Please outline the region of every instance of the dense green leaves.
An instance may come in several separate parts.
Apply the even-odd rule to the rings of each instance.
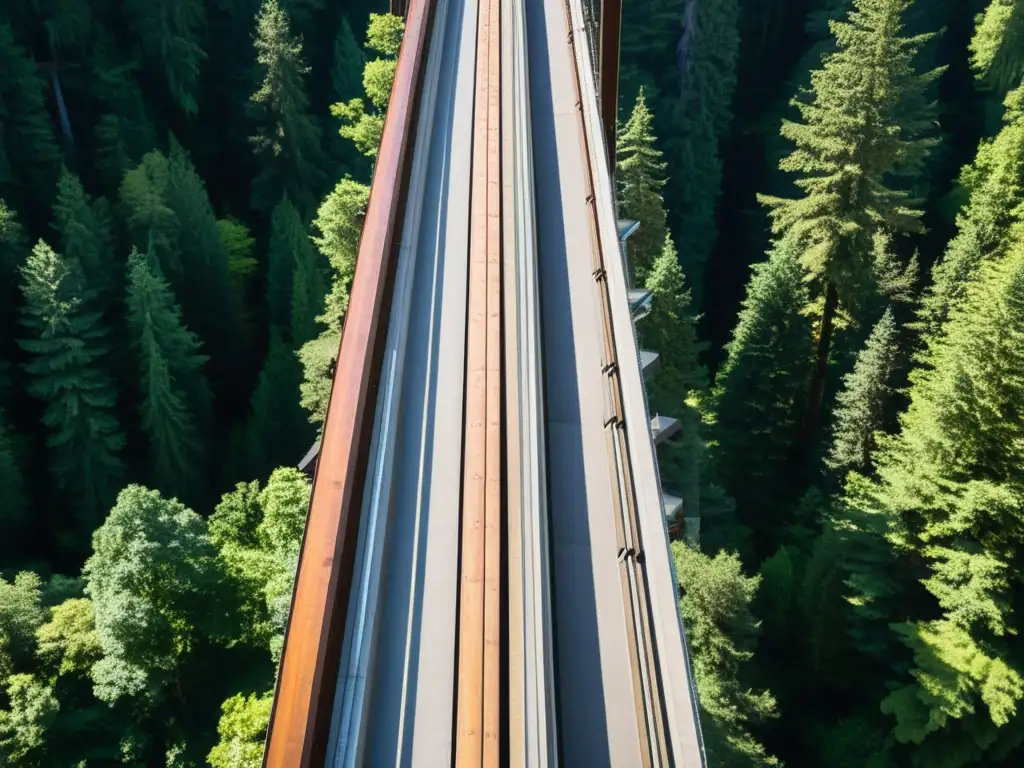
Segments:
[[[104,367],[104,357],[107,353],[106,332],[98,312],[93,307],[96,293],[88,287],[78,261],[58,255],[40,240],[22,268],[22,287],[25,303],[22,320],[26,334],[19,343],[29,355],[26,371],[30,377],[29,392],[47,405],[44,415],[53,479],[76,502],[79,535],[86,535],[94,528],[116,493],[124,469],[119,454],[125,442],[114,411],[118,393]]]
[[[208,756],[209,765],[215,768],[258,768],[262,766],[264,746],[273,701],[272,692],[262,696],[244,696],[240,694],[225,701],[222,707],[223,712],[217,729],[220,740]]]

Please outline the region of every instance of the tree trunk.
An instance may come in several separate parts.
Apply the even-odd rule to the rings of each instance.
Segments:
[[[838,293],[830,280],[826,286],[825,303],[822,315],[815,361],[811,379],[808,406],[805,418],[802,443],[805,451],[809,449],[820,424],[826,381],[829,356],[836,312],[838,305]]]

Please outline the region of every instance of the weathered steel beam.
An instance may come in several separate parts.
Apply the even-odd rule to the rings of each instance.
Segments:
[[[621,33],[622,0],[601,0],[600,10],[599,93],[602,126],[604,131],[610,171],[614,175],[616,158],[617,123]]]

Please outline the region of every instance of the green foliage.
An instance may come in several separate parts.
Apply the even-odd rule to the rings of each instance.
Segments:
[[[367,35],[367,47],[380,53],[384,57],[365,62],[362,83],[372,109],[368,112],[364,100],[355,96],[346,102],[339,102],[331,105],[331,114],[343,121],[339,131],[342,137],[352,140],[359,151],[368,157],[376,157],[383,131],[385,115],[389,103],[397,65],[397,58],[404,32],[404,21],[401,17],[389,14],[371,14]]]
[[[161,491],[184,498],[194,498],[203,486],[204,466],[204,447],[201,435],[210,418],[210,396],[202,369],[208,358],[200,352],[199,339],[185,327],[171,289],[150,260],[134,249],[128,261],[128,322],[138,353],[141,395],[140,410],[141,424],[149,443],[153,479]]]
[[[55,676],[68,675],[87,676],[93,664],[102,657],[103,649],[96,631],[95,616],[91,601],[83,598],[71,598],[54,607],[48,621],[37,629],[37,655],[45,668],[52,670]]]
[[[207,56],[201,44],[206,25],[206,9],[202,0],[125,0],[124,9],[131,31],[154,68],[163,75],[164,82],[170,94],[185,113],[194,114],[198,109],[196,95],[201,66]]]
[[[300,405],[309,412],[309,421],[320,428],[326,417],[333,380],[333,372],[340,346],[341,331],[327,330],[318,337],[304,344],[298,352],[298,357],[303,368],[303,380],[300,386]]]
[[[320,129],[309,113],[309,103],[305,90],[304,77],[309,71],[302,57],[302,43],[290,31],[288,16],[276,0],[265,0],[256,19],[256,33],[255,44],[258,64],[263,74],[262,86],[251,96],[252,114],[257,133],[251,139],[255,150],[262,163],[262,168],[253,183],[252,198],[253,206],[260,211],[270,210],[285,193],[305,212],[311,211],[324,185],[325,158],[320,142]]]
[[[47,732],[59,709],[59,704],[51,689],[44,685],[31,675],[17,674],[6,678],[6,695],[10,703],[8,710],[0,710],[0,757],[5,764],[21,766],[25,768],[41,768],[48,764],[46,760]]]
[[[45,86],[35,62],[17,42],[10,26],[0,20],[0,72],[4,73],[0,83],[0,197],[19,203],[24,208],[29,207],[29,202],[44,211],[53,197],[53,188],[60,171],[60,157],[44,98]]]
[[[110,304],[119,281],[118,269],[115,261],[112,225],[106,200],[92,201],[85,192],[78,177],[64,169],[58,184],[53,225],[59,236],[60,251],[65,257],[78,261],[91,287],[97,291],[102,307]]]
[[[45,612],[41,600],[41,581],[36,573],[29,571],[24,571],[17,574],[11,583],[0,577],[0,652],[2,672],[9,675],[13,671],[28,669],[35,647],[35,633],[45,620]]]
[[[271,219],[271,234],[268,255],[267,280],[267,299],[268,321],[288,334],[294,344],[299,345],[316,335],[315,320],[324,297],[324,285],[317,262],[318,256],[297,211],[285,197],[274,209]],[[297,336],[290,331],[298,331]]]
[[[722,182],[722,164],[720,143],[728,134],[732,118],[731,104],[736,83],[736,67],[740,46],[738,27],[741,3],[737,0],[720,0],[716,2],[689,3],[686,28],[677,50],[681,68],[678,100],[673,99],[672,131],[665,143],[666,157],[673,167],[666,188],[666,197],[671,203],[673,214],[673,229],[677,233],[681,263],[693,287],[698,307],[703,296],[705,266],[710,256],[717,234],[715,218]]]
[[[114,412],[117,396],[115,385],[102,366],[107,349],[100,315],[92,307],[96,294],[87,286],[78,261],[60,256],[40,240],[22,269],[24,299],[23,324],[28,334],[18,343],[31,356],[25,368],[30,377],[29,392],[47,405],[42,419],[48,431],[47,446],[50,450],[50,465],[56,485],[75,501],[79,533],[85,535],[92,530],[113,497],[124,470],[119,454],[125,442]]]
[[[755,267],[733,336],[727,347],[728,357],[716,376],[714,399],[715,422],[711,430],[710,450],[713,474],[736,501],[739,521],[753,529],[766,551],[771,553],[786,501],[792,498],[794,489],[786,471],[800,431],[799,405],[805,397],[811,354],[811,320],[800,312],[807,302],[808,293],[796,248],[790,238],[777,243],[767,261]]]
[[[865,473],[871,467],[871,457],[876,444],[876,434],[883,426],[884,411],[891,390],[889,383],[897,361],[898,351],[898,333],[893,314],[888,308],[875,327],[858,356],[852,372],[845,377],[843,388],[836,400],[831,451],[827,459],[828,466],[839,473],[851,469]]]
[[[300,389],[303,379],[302,367],[291,347],[283,340],[279,329],[272,327],[267,355],[251,403],[251,415],[246,440],[250,458],[250,476],[265,477],[277,466],[297,464],[314,439],[315,434],[300,405]]]
[[[616,178],[619,188],[618,200],[623,215],[638,221],[641,225],[628,241],[629,261],[635,283],[643,284],[654,261],[662,251],[667,233],[665,208],[660,192],[665,183],[663,177],[666,166],[662,159],[662,153],[654,147],[655,140],[652,129],[653,116],[647,106],[643,91],[641,89],[629,120],[619,133],[617,144],[617,169]]]
[[[332,91],[337,100],[345,101],[356,96],[361,84],[361,74],[366,63],[365,56],[355,37],[347,15],[343,15],[335,39],[333,49],[333,63],[331,71]]]
[[[750,609],[760,579],[744,577],[738,557],[722,552],[712,559],[680,542],[672,542],[672,552],[682,594],[679,604],[692,654],[693,668],[702,717],[702,726],[709,763],[718,766],[755,766],[778,765],[777,759],[770,756],[751,733],[751,728],[775,716],[775,701],[768,692],[755,693],[741,684],[739,678],[740,668],[752,659],[759,627]]]
[[[126,696],[141,696],[156,701],[171,693],[177,667],[188,657],[202,634],[217,635],[225,629],[220,576],[214,549],[208,537],[205,520],[180,503],[136,485],[129,485],[119,494],[117,503],[93,537],[93,552],[83,568],[87,594],[94,606],[96,629],[104,656],[91,668],[96,698],[111,704]]]
[[[239,694],[225,701],[222,706],[222,715],[217,729],[220,740],[207,757],[209,765],[215,768],[258,768],[262,765],[266,732],[268,728],[273,700],[273,691],[261,696],[252,695],[246,696]]]
[[[4,531],[4,538],[17,543],[23,534],[25,525],[29,518],[29,499],[22,469],[2,411],[0,411],[0,501],[0,525]],[[2,552],[17,551],[17,546],[11,547],[7,541],[0,546]]]
[[[1018,87],[1024,74],[1024,56],[1020,54],[1021,43],[1024,38],[1024,6],[1016,0],[990,0],[985,12],[976,19],[977,28],[970,44],[971,64],[979,76],[988,79],[998,90],[1005,91]]]
[[[921,327],[927,337],[936,336],[952,309],[961,301],[968,285],[973,281],[982,262],[1002,255],[1006,251],[1014,225],[1022,219],[1020,205],[1024,200],[1024,90],[1018,88],[1006,96],[1004,126],[994,138],[982,141],[973,163],[964,168],[960,176],[961,187],[969,194],[968,202],[957,218],[958,232],[948,245],[945,253],[932,270],[932,281],[923,299],[920,313]]]
[[[258,260],[251,255],[256,241],[251,235],[249,229],[243,223],[231,218],[217,220],[218,227],[227,255],[229,272],[236,291],[239,295],[245,295],[259,265]]]
[[[812,88],[805,99],[793,99],[803,122],[783,121],[781,133],[797,147],[780,165],[782,170],[799,174],[796,184],[804,195],[796,199],[761,197],[771,210],[775,233],[792,233],[801,247],[801,262],[819,286],[833,285],[842,303],[854,308],[862,299],[863,289],[871,284],[873,235],[882,227],[898,233],[922,231],[919,208],[907,189],[887,185],[886,181],[916,177],[936,140],[921,137],[931,122],[933,109],[924,102],[926,89],[941,73],[941,69],[918,75],[913,61],[930,35],[902,37],[902,16],[913,0],[855,0],[847,22],[830,22],[838,47],[811,76]]]

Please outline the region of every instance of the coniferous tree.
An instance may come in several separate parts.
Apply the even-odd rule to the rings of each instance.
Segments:
[[[268,319],[271,324],[283,328],[288,328],[290,324],[293,279],[299,248],[309,241],[298,213],[286,196],[274,208],[271,218],[271,231],[268,254],[266,298]]]
[[[354,34],[347,14],[343,14],[334,40],[332,66],[330,73],[332,104],[347,104],[353,99],[358,98],[362,90],[362,76],[366,63],[366,57]],[[325,145],[341,170],[338,177],[348,173],[358,178],[368,177],[367,159],[351,141],[342,136],[337,126],[334,115],[329,115],[325,123]]]
[[[740,0],[723,0],[719,2],[691,2],[687,4],[685,28],[677,50],[680,70],[680,94],[672,109],[672,135],[665,145],[672,169],[665,194],[672,203],[674,229],[677,233],[681,262],[692,288],[696,305],[700,307],[704,293],[704,271],[717,235],[715,214],[720,195],[722,176],[720,144],[728,135],[732,116],[730,107],[736,83],[736,70],[739,47],[738,21],[740,13]]]
[[[370,104],[369,111],[362,98],[353,98],[346,102],[339,102],[331,105],[331,114],[340,119],[343,124],[339,131],[341,136],[352,140],[359,151],[368,157],[376,157],[382,136],[386,111],[390,100],[404,28],[404,21],[401,17],[390,14],[370,14],[366,46],[383,55],[366,63],[363,70],[362,84]]]
[[[1011,638],[1017,629],[1014,616],[1019,598],[1011,581],[1021,554],[1021,539],[1016,533],[1023,498],[1020,477],[1022,435],[1021,403],[1024,339],[1024,246],[1018,241],[1003,258],[987,261],[938,336],[928,346],[926,365],[911,375],[910,406],[901,417],[901,434],[884,442],[876,455],[877,481],[858,481],[850,485],[846,504],[862,518],[875,521],[874,529],[859,525],[891,554],[884,571],[853,572],[848,581],[857,588],[853,603],[880,634],[888,629],[888,646],[876,655],[882,662],[910,654],[909,668],[884,666],[889,692],[881,710],[894,718],[893,737],[911,746],[905,765],[955,768],[1018,756],[1022,740],[1019,701],[1024,698],[1024,658]]]
[[[926,89],[941,73],[941,69],[918,75],[913,60],[930,35],[903,37],[902,16],[913,0],[854,0],[854,9],[845,22],[830,22],[838,47],[812,75],[812,85],[807,100],[793,100],[804,122],[784,121],[781,134],[797,146],[779,167],[801,175],[795,182],[804,195],[796,199],[761,197],[771,211],[775,232],[792,234],[801,250],[801,262],[815,282],[815,308],[818,315],[817,348],[804,430],[806,440],[814,434],[820,419],[834,327],[841,308],[855,315],[873,286],[872,260],[874,235],[881,228],[897,233],[921,233],[920,212],[906,187],[893,186],[893,180],[911,179],[920,174],[924,161],[935,142],[922,136],[931,122],[932,108],[924,102]]]
[[[118,268],[115,263],[112,224],[107,214],[106,201],[93,201],[85,191],[78,177],[65,169],[57,186],[57,197],[55,202],[53,227],[58,233],[61,252],[64,256],[78,261],[89,283],[98,293],[100,305],[105,308],[113,300],[113,293],[118,283]]]
[[[276,466],[297,464],[315,437],[300,404],[300,388],[303,378],[303,370],[291,347],[283,340],[280,328],[272,327],[267,355],[251,403],[251,416],[246,440],[250,456],[250,476],[267,477]]]
[[[829,467],[841,473],[851,469],[864,473],[871,467],[871,457],[876,445],[876,434],[883,426],[884,411],[890,392],[890,382],[898,357],[898,330],[891,310],[887,310],[872,331],[851,372],[845,377],[843,389],[838,395],[834,419],[832,446],[827,461]]]
[[[108,507],[124,471],[120,455],[124,442],[114,411],[118,396],[114,383],[102,365],[107,350],[99,313],[92,308],[96,294],[86,285],[79,262],[58,255],[40,240],[22,268],[24,298],[23,323],[28,333],[19,343],[30,356],[26,368],[30,378],[29,393],[46,404],[43,421],[48,431],[47,446],[50,450],[50,466],[56,485],[74,499],[80,534],[88,535]]]
[[[680,542],[672,542],[672,550],[676,572],[682,592],[679,603],[693,659],[693,669],[702,717],[701,725],[710,764],[737,767],[778,765],[778,761],[767,753],[750,732],[751,728],[775,716],[775,701],[769,692],[756,693],[739,682],[740,667],[752,658],[757,640],[757,625],[750,608],[758,587],[759,577],[748,578],[743,575],[738,557],[721,552],[713,559]]]
[[[44,97],[44,82],[41,78],[35,62],[16,41],[11,26],[0,21],[0,70],[4,75],[0,82],[0,124],[4,124],[0,136],[0,196],[13,204],[31,201],[40,213],[47,210],[52,199],[54,184],[60,172],[60,155],[46,108]]]
[[[29,501],[23,475],[11,436],[2,411],[0,411],[0,524],[5,532],[3,544],[0,550],[12,554],[17,554],[17,545],[29,516]]]
[[[952,308],[958,304],[983,261],[998,258],[1004,254],[1010,242],[1010,234],[1021,219],[1021,204],[1024,200],[1024,88],[1018,88],[1007,95],[1003,129],[993,138],[982,142],[973,163],[962,170],[960,177],[960,185],[969,195],[968,202],[957,217],[958,233],[948,244],[945,254],[932,270],[932,281],[922,301],[920,313],[920,327],[927,339],[937,336]]]
[[[971,63],[979,77],[985,78],[999,90],[1004,92],[1019,86],[1024,76],[1024,57],[1021,53],[1020,44],[1024,31],[1024,4],[1016,0],[991,0],[984,13],[978,16],[975,34],[970,44]]]
[[[793,482],[786,470],[799,434],[799,408],[805,397],[811,353],[810,319],[800,312],[809,299],[796,245],[788,238],[776,245],[767,261],[755,267],[728,350],[728,358],[717,374],[714,398],[715,421],[709,446],[714,476],[736,501],[739,520],[758,534],[756,539],[769,555],[773,551],[783,505],[793,497]]]
[[[285,193],[308,215],[323,188],[325,159],[321,145],[320,129],[309,112],[309,103],[305,92],[304,77],[309,71],[302,57],[302,43],[290,31],[288,16],[276,0],[265,0],[256,20],[256,40],[257,62],[264,75],[261,86],[251,97],[253,117],[258,131],[252,140],[258,156],[262,159],[263,167],[253,183],[252,203],[259,210],[270,210]]]
[[[619,204],[624,215],[638,221],[640,225],[629,241],[627,254],[635,283],[642,285],[654,261],[661,252],[666,236],[666,216],[661,190],[665,183],[662,177],[666,167],[660,151],[654,147],[655,139],[652,132],[653,117],[647,106],[643,90],[641,90],[629,120],[620,132],[617,144],[617,182],[619,186]]]
[[[199,339],[183,325],[180,311],[169,285],[145,256],[134,249],[128,261],[128,321],[138,354],[142,400],[140,404],[141,424],[150,444],[152,476],[157,488],[166,493],[190,501],[202,487],[205,451],[202,435],[209,422],[209,396],[201,368],[208,359],[200,353]]]
[[[0,404],[10,395],[10,372],[7,362],[13,355],[13,340],[16,336],[15,329],[17,299],[18,273],[27,252],[23,230],[14,212],[0,198]]]
[[[186,113],[193,114],[199,109],[196,97],[200,72],[206,54],[201,44],[206,27],[206,9],[202,0],[125,0],[124,10],[132,31],[154,69],[161,73],[169,93]]]

